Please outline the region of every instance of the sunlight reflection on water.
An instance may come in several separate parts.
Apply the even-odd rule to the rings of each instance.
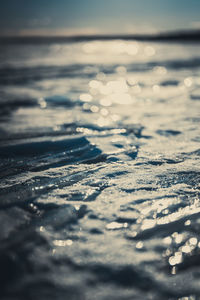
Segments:
[[[198,263],[200,251],[199,222],[200,211],[199,202],[199,104],[200,68],[199,45],[168,44],[117,40],[107,41],[52,43],[48,45],[16,45],[11,56],[5,47],[2,52],[0,80],[2,115],[0,125],[1,134],[0,163],[3,175],[1,180],[2,198],[0,214],[6,225],[1,231],[6,267],[16,268],[21,272],[23,284],[15,278],[5,284],[13,289],[22,284],[28,292],[30,284],[26,280],[26,265],[35,270],[34,276],[29,272],[29,282],[35,282],[35,277],[42,278],[52,287],[55,296],[61,280],[64,291],[69,287],[86,292],[86,299],[93,299],[94,289],[99,289],[99,299],[114,299],[117,292],[120,299],[132,299],[132,294],[137,293],[136,299],[194,299],[193,294],[200,295]],[[147,285],[149,294],[145,294]],[[113,297],[113,286],[116,292]]]

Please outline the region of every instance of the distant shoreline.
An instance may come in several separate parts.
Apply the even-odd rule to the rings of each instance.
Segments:
[[[91,35],[85,35],[63,36],[0,36],[0,43],[48,43],[57,42],[61,43],[72,42],[80,42],[98,40],[134,40],[138,41],[161,42],[193,42],[200,43],[200,30],[195,30],[187,31],[181,31],[167,32],[155,34],[113,34],[105,35],[107,34]]]

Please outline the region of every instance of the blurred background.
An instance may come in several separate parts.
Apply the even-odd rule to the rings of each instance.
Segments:
[[[1,35],[52,35],[109,34],[124,34],[147,33],[155,33],[163,31],[196,29],[200,29],[200,23],[199,14],[200,4],[198,0],[193,0],[189,1],[185,0],[170,0],[166,1],[162,0],[139,1],[135,0],[104,0],[100,1],[94,0],[85,0],[81,1],[77,0],[60,0],[56,2],[54,0],[32,1],[18,0],[20,1],[2,0],[0,4],[0,31]]]
[[[200,299],[200,177],[199,168],[200,146],[200,0],[170,0],[47,0],[0,0],[0,298],[4,300],[65,300],[196,300]]]

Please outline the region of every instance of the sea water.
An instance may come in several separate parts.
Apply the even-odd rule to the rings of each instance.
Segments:
[[[3,42],[0,47],[0,210],[0,299],[10,300],[19,299],[65,299],[90,300],[175,299],[194,300],[200,297],[200,207],[199,199],[200,179],[200,44],[144,42],[121,40],[60,41],[51,39],[47,42]]]

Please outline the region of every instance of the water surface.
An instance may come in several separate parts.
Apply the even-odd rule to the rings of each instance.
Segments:
[[[1,175],[0,218],[1,223],[0,240],[0,260],[1,298],[6,300],[21,299],[96,299],[100,300],[113,299],[177,299],[192,300],[200,298],[200,235],[200,210],[199,199],[200,177],[199,165],[200,145],[200,44],[144,42],[117,40],[101,40],[56,43],[52,40],[48,43],[5,43],[0,46],[0,162]]]

